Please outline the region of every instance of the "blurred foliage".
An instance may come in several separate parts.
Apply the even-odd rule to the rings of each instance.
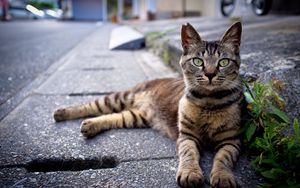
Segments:
[[[300,137],[299,124],[297,119],[294,119],[293,123],[290,123],[286,113],[282,111],[285,107],[285,103],[278,93],[284,88],[284,82],[274,79],[266,84],[255,82],[251,84],[244,82],[246,89],[244,94],[248,104],[247,107],[250,116],[247,120],[243,129],[245,136],[246,145],[258,156],[251,163],[252,167],[264,177],[268,181],[260,187],[300,187]]]
[[[165,44],[163,48],[163,54],[162,55],[163,61],[166,65],[170,65],[171,61],[171,57],[170,50],[167,44]]]
[[[146,33],[146,38],[147,44],[149,47],[150,45],[152,49],[162,49],[157,51],[161,51],[160,52],[159,56],[161,57],[163,61],[166,65],[170,65],[171,59],[171,55],[168,43],[168,39],[165,36],[168,34],[175,31],[175,29],[169,29],[165,31],[153,31]],[[163,43],[158,46],[156,46],[155,42],[152,42],[158,40],[164,37],[165,37],[165,38]]]
[[[176,31],[176,29],[169,29],[165,31],[154,31],[148,32],[145,34],[148,41],[149,40],[153,40],[161,38],[165,36],[169,33]]]
[[[116,0],[110,0],[106,3],[108,3],[107,5],[108,11],[107,9],[108,13],[108,17],[110,17],[110,18],[114,16],[116,17],[118,13],[118,1]]]
[[[55,8],[55,4],[50,2],[43,2],[36,0],[29,0],[28,3],[29,4],[35,7],[36,8],[41,10],[46,9],[53,9]]]
[[[166,35],[166,32],[157,31],[154,31],[146,33],[146,38],[150,40],[152,40],[156,39],[161,38]]]

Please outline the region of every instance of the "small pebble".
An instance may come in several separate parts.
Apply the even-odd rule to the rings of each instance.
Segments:
[[[93,173],[90,178],[94,179],[95,177],[96,179],[96,173]]]

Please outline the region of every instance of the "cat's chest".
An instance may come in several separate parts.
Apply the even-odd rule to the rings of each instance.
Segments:
[[[198,127],[205,126],[211,128],[216,128],[220,125],[222,125],[226,123],[230,118],[234,118],[234,114],[238,113],[237,112],[234,106],[227,108],[220,109],[214,110],[208,110],[204,108],[202,108],[187,100],[183,99],[180,103],[180,107],[179,113],[183,113],[188,115],[195,123]]]
[[[217,111],[211,112],[213,111],[209,111],[201,110],[201,109],[197,111],[193,119],[196,123],[196,124],[195,128],[198,129],[199,133],[203,134],[204,133],[211,132],[215,130],[220,129],[225,125],[228,124],[228,116],[231,114],[229,114],[225,111]]]
[[[186,101],[183,101],[184,105],[181,109],[183,114],[184,113],[191,118],[191,121],[195,122],[194,126],[191,126],[192,131],[196,133],[201,141],[206,142],[210,141],[215,140],[216,135],[221,132],[231,129],[238,129],[240,121],[240,111],[238,105],[235,104],[229,107],[212,111],[203,109],[201,107],[192,104]]]
[[[240,113],[240,109],[238,104],[232,104],[232,105],[225,108],[222,108],[214,110],[208,110],[197,105],[193,103],[186,99],[182,99],[179,104],[179,113],[183,113],[187,115],[193,121],[194,121],[197,126],[202,126],[205,124],[209,125],[209,128],[215,129],[224,124],[228,124],[229,123],[235,119],[239,119]]]

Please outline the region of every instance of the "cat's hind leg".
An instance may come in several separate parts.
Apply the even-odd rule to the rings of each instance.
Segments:
[[[54,114],[54,118],[56,122],[80,118],[85,117],[102,115],[101,114],[100,108],[98,108],[99,104],[99,101],[97,100],[93,101],[86,104],[82,104],[80,105],[63,108],[58,108],[60,109],[55,110]]]
[[[134,94],[133,94],[129,91],[126,91],[122,92],[117,92],[100,98],[88,103],[80,105],[63,108],[57,109],[54,113],[54,118],[56,122],[74,119],[86,117],[92,117],[107,114],[119,112],[127,108],[130,108],[133,103],[134,98]]]
[[[149,118],[147,118],[147,116],[146,112],[136,109],[128,109],[130,110],[126,110],[119,113],[115,113],[101,116],[84,120],[81,125],[81,133],[86,137],[92,137],[101,132],[107,130],[111,129],[130,128],[145,128],[149,126]]]

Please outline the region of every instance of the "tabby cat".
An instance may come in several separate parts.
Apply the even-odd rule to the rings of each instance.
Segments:
[[[212,187],[237,187],[238,184],[233,174],[232,169],[239,156],[241,143],[238,134],[241,118],[241,106],[243,98],[242,85],[239,75],[240,60],[239,51],[242,27],[239,21],[228,29],[220,40],[211,42],[202,40],[196,30],[188,23],[182,26],[181,37],[183,52],[180,62],[184,78],[170,78],[158,79],[144,82],[126,91],[113,93],[86,104],[55,110],[54,117],[57,122],[71,119],[95,116],[83,121],[81,125],[81,133],[87,137],[92,137],[105,130],[121,128],[140,128],[151,127],[165,134],[169,137],[177,140],[177,152],[179,159],[179,165],[177,173],[177,183],[183,187],[200,187],[204,182],[203,172],[199,164],[200,158],[200,152],[203,147],[214,148],[216,152],[210,176],[210,183]]]

